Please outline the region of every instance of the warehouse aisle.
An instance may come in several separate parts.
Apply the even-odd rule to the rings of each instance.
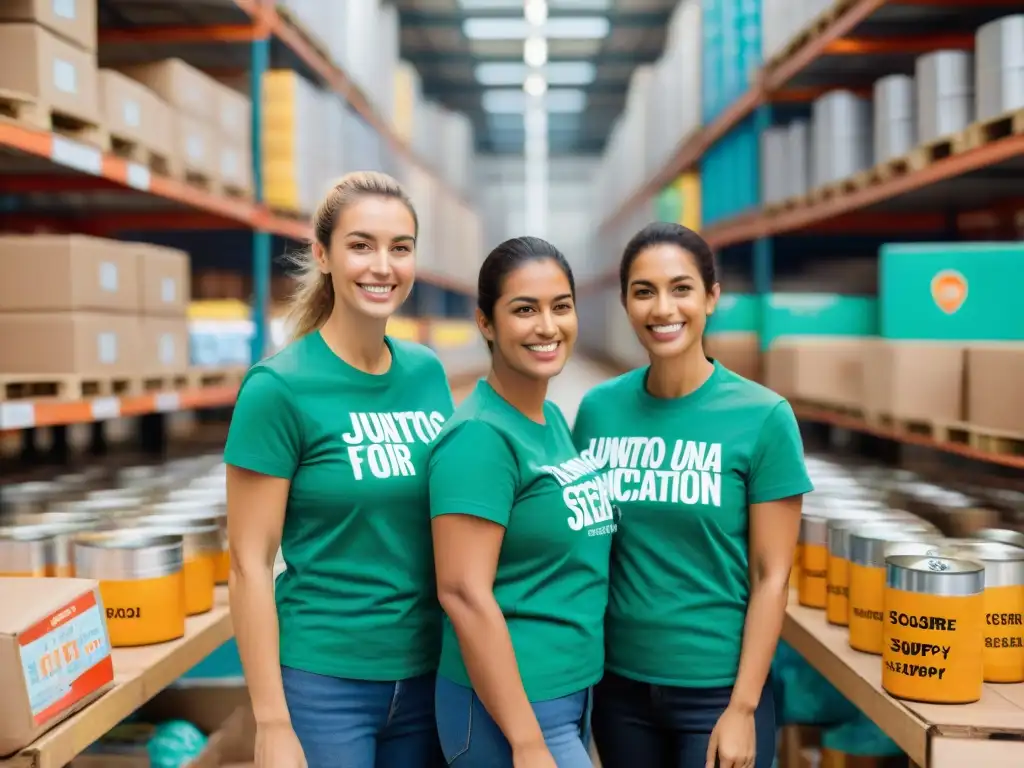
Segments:
[[[607,367],[597,363],[590,359],[582,356],[577,356],[571,360],[561,374],[551,382],[548,398],[560,407],[569,425],[574,423],[580,401],[589,389],[610,377],[611,374]]]

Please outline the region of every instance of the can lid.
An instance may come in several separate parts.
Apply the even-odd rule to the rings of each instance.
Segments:
[[[986,528],[975,532],[971,538],[982,540],[999,542],[1024,549],[1024,532],[1012,529],[994,528]]]
[[[36,524],[16,525],[0,527],[0,539],[5,539],[11,541],[33,542],[34,541],[45,541],[55,537],[56,531],[51,527]]]
[[[115,530],[82,533],[75,537],[75,543],[80,546],[107,549],[141,549],[155,547],[170,547],[182,545],[182,536],[178,534],[171,534],[152,532],[141,529],[124,528]]]
[[[891,542],[942,540],[941,533],[926,521],[891,520],[871,523],[847,530],[849,538],[849,559],[851,563],[866,567],[885,568],[885,546]]]
[[[912,555],[893,555],[885,559],[887,587],[903,591],[942,596],[964,596],[978,594],[985,590],[985,566],[981,563],[962,557]]]

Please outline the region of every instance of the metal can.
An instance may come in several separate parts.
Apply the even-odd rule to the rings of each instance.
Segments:
[[[45,527],[37,525],[13,525],[0,528],[0,577],[26,578],[33,577],[46,577],[55,575],[56,559],[56,538],[53,531]]]
[[[891,696],[912,701],[954,704],[975,702],[981,698],[983,686],[983,661],[985,566],[967,559],[906,555],[897,555],[886,558],[886,579],[884,601],[882,686]]]

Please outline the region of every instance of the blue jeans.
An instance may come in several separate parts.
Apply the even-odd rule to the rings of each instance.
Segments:
[[[711,732],[729,702],[733,687],[687,688],[655,685],[634,681],[608,672],[595,689],[593,720],[594,736],[603,768],[704,768]],[[770,768],[776,756],[776,725],[773,693],[769,679],[754,714],[756,741],[755,768]]]
[[[448,765],[457,768],[512,768],[512,752],[507,740],[472,689],[454,683],[439,676],[436,687],[437,728],[444,756]],[[589,741],[589,720],[592,695],[588,689],[564,697],[532,704],[549,750],[559,768],[593,768],[587,747]]]
[[[282,666],[285,697],[294,730],[303,749],[309,768],[438,768],[444,765],[438,744],[434,712],[434,674],[393,682],[362,681],[329,677]]]

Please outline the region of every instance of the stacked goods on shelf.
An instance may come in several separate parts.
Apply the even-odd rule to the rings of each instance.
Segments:
[[[39,621],[71,603],[83,612],[64,628],[75,628],[80,652],[96,671],[79,678],[74,690],[83,689],[84,698],[58,698],[45,708],[48,717],[20,718],[21,703],[15,702],[15,716],[0,718],[0,755],[16,751],[95,698],[94,692],[112,682],[111,649],[153,645],[186,636],[188,618],[213,612],[215,585],[226,583],[228,572],[224,469],[217,456],[200,456],[156,466],[125,467],[111,475],[100,469],[58,477],[52,481],[6,485],[0,516],[0,588],[5,606],[20,606],[22,610],[4,610],[5,628],[22,635]],[[90,588],[100,594],[90,604],[104,606],[107,615],[91,618],[86,605],[75,600]],[[0,678],[19,682],[25,675],[19,664],[1,666]]]
[[[105,126],[109,133],[112,152],[145,166],[156,173],[170,175],[177,167],[176,163],[172,164],[172,158],[176,157],[172,108],[150,89],[122,73],[112,69],[100,69],[99,74],[99,91],[100,109]]]
[[[251,168],[252,160],[250,125],[251,103],[248,98],[238,93],[180,59],[166,59],[142,64],[118,67],[119,71],[149,89],[170,108],[172,148],[169,159],[171,176],[217,193],[248,197],[252,192]]]
[[[129,394],[187,371],[189,360],[187,331],[184,318],[189,294],[188,255],[168,248],[72,235],[37,235],[33,236],[0,236],[0,374],[26,395],[53,396],[75,399],[88,395]]]
[[[422,95],[422,89],[421,80],[418,72],[412,64],[400,60],[395,71],[393,88],[394,100],[392,111],[395,131],[399,139],[411,145],[417,133],[417,115]]]
[[[717,0],[716,2],[703,4],[700,70],[702,79],[701,92],[701,109],[704,123],[710,123],[751,87],[762,61],[762,9],[759,0]]]
[[[761,320],[762,308],[760,299],[757,295],[724,293],[721,297],[714,312],[709,318],[704,337],[704,347],[707,355],[717,360],[727,368],[756,382],[761,379],[761,362],[759,332],[762,325]]]
[[[752,116],[740,123],[707,150],[701,160],[701,209],[702,225],[706,226],[756,207],[759,203],[760,193],[760,139]]]
[[[669,25],[664,54],[655,66],[638,66],[632,74],[625,108],[612,129],[597,175],[598,199],[597,218],[612,215],[649,177],[663,169],[682,142],[702,125],[701,97],[702,91],[701,74],[701,3],[697,0],[684,0],[677,5]]]
[[[976,34],[975,59],[975,112],[977,120],[988,120],[1012,111],[1024,108],[1024,13],[995,20],[979,28]]]
[[[45,130],[55,129],[103,149],[106,149],[106,135],[102,127],[98,93],[97,36],[97,12],[95,0],[75,0],[59,4],[40,3],[33,0],[11,0],[0,4],[0,86],[7,109],[20,122],[30,127]]]
[[[844,89],[832,90],[813,101],[810,125],[801,120],[763,130],[762,147],[771,151],[762,153],[762,187],[765,205],[772,207],[784,201],[803,198],[808,192],[855,179],[865,171],[895,162],[907,162],[914,171],[943,156],[985,143],[985,132],[977,126],[1024,109],[1024,54],[1018,53],[1024,45],[1024,14],[999,18],[975,30],[975,53],[956,50],[937,50],[916,58],[914,75],[892,74],[876,80],[870,101]],[[811,178],[805,185],[809,165]],[[789,142],[782,138],[788,130]]]

